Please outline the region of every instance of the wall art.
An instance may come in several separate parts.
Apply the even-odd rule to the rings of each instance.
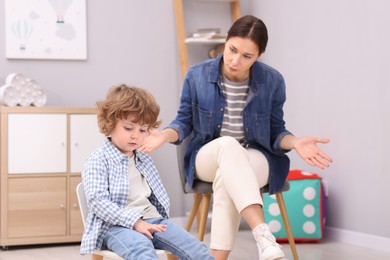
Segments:
[[[6,58],[13,59],[59,59],[82,60],[87,59],[87,37],[86,14],[86,0],[5,0],[5,8]]]

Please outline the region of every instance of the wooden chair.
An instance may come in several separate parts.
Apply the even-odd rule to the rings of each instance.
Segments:
[[[191,135],[179,145],[177,145],[177,157],[180,177],[182,185],[183,191],[186,194],[194,193],[194,201],[185,229],[190,231],[196,216],[199,216],[198,229],[198,239],[203,242],[207,221],[211,198],[213,192],[212,187],[212,183],[198,180],[194,181],[193,187],[189,187],[186,180],[186,176],[184,168],[184,152]],[[294,259],[295,260],[299,260],[298,255],[287,212],[282,192],[284,191],[288,191],[290,187],[289,183],[287,179],[282,189],[275,194],[280,210],[281,214],[288,238],[289,243]],[[261,194],[269,192],[269,187],[268,185],[260,189]]]
[[[85,226],[86,219],[88,215],[88,209],[87,202],[84,190],[83,184],[80,182],[77,186],[76,191],[80,209],[81,214],[84,226]],[[115,253],[109,250],[103,250],[99,251],[94,251],[92,254],[92,260],[103,260],[103,258],[107,258],[113,260],[124,260],[124,259]],[[175,256],[170,253],[163,250],[157,250],[156,248],[156,252],[159,260],[178,260]]]

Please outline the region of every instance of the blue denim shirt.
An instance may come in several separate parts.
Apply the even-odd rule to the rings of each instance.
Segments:
[[[281,139],[290,132],[286,130],[283,118],[283,106],[286,99],[284,79],[280,73],[271,67],[256,60],[251,69],[248,98],[243,113],[244,134],[249,147],[254,148],[262,152],[268,160],[270,170],[269,181],[271,194],[277,192],[283,185],[289,170],[289,158],[285,155],[286,151],[280,148]],[[188,185],[192,186],[195,179],[195,158],[198,151],[203,145],[220,136],[226,102],[226,98],[221,89],[221,77],[220,66],[222,55],[214,59],[207,60],[191,67],[186,76],[182,92],[178,114],[168,127],[177,131],[180,139],[174,144],[180,144],[189,134],[194,133],[185,151],[184,162]]]

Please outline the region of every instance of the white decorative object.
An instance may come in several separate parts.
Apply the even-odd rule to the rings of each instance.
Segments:
[[[47,100],[46,94],[36,81],[26,77],[22,74],[18,73],[12,73],[7,76],[5,85],[0,87],[0,104],[3,105],[12,107],[17,105],[24,106],[31,106],[41,107],[45,105]]]
[[[13,107],[17,105],[20,101],[19,92],[18,94],[17,90],[10,85],[8,84],[6,84],[0,87],[0,104],[3,105]]]

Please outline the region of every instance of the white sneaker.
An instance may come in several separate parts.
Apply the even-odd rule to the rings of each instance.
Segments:
[[[281,259],[285,258],[285,253],[281,250],[281,246],[277,243],[275,238],[271,232],[269,227],[267,224],[263,223],[263,224],[258,225],[252,232],[255,238],[259,252],[259,259],[262,260],[272,260]]]

